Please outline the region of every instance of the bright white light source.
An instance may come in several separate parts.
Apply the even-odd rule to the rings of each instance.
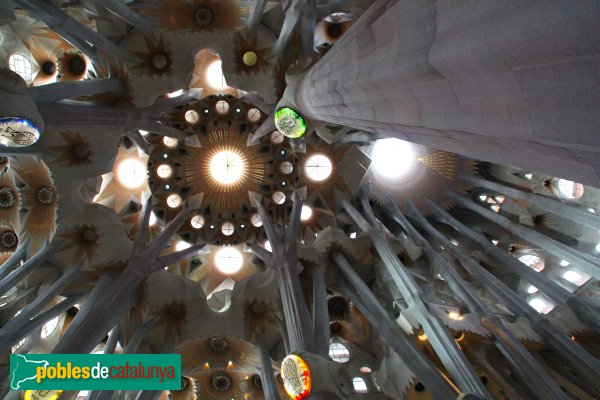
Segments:
[[[368,393],[368,388],[365,381],[362,377],[354,377],[352,381],[354,390],[357,393]]]
[[[157,222],[157,218],[153,211],[151,211],[149,221],[149,226],[154,226]]]
[[[331,175],[333,168],[331,160],[327,157],[323,155],[317,154],[308,158],[305,165],[305,169],[306,173],[311,180],[318,181],[322,181],[326,179]]]
[[[570,262],[569,262],[565,260],[561,260],[560,263],[561,266],[565,267],[570,265]]]
[[[217,251],[214,261],[216,266],[219,271],[225,274],[233,274],[237,272],[242,268],[243,264],[243,258],[241,253],[236,249],[232,247],[223,247]]]
[[[590,278],[586,277],[585,277],[575,271],[569,270],[563,274],[563,278],[568,281],[578,286],[579,286],[583,285]]]
[[[244,166],[241,158],[236,153],[229,151],[223,151],[216,154],[212,159],[210,163],[210,172],[213,178],[220,183],[225,184],[225,185],[234,183],[241,178],[244,172]]]
[[[190,223],[191,223],[192,228],[197,229],[201,229],[204,224],[204,219],[202,215],[201,215],[198,214],[193,216]]]
[[[527,293],[529,294],[533,294],[537,292],[538,292],[539,289],[536,287],[532,285],[529,285],[527,289]]]
[[[171,208],[176,208],[180,206],[182,201],[181,197],[177,194],[172,194],[167,197],[167,205]]]
[[[341,343],[334,342],[330,344],[329,349],[329,357],[334,361],[340,363],[345,363],[349,361],[350,357],[350,351],[346,346]]]
[[[311,208],[311,207],[304,205],[302,207],[300,219],[303,221],[309,220],[312,216],[313,212]]]
[[[267,240],[263,243],[263,247],[267,250],[271,252],[272,252],[272,247],[269,241]]]
[[[170,177],[171,176],[173,171],[170,165],[166,164],[162,164],[157,167],[157,175],[161,178],[165,179]]]
[[[182,240],[181,240],[177,242],[175,246],[175,250],[178,251],[184,250],[190,248],[192,245],[189,243]]]
[[[146,136],[150,133],[149,132],[145,130],[139,130],[139,133],[143,136],[145,137]]]
[[[554,309],[555,306],[550,303],[544,299],[539,297],[535,297],[529,301],[529,305],[534,308],[538,312],[543,314],[547,314]]]
[[[456,320],[462,320],[465,318],[459,313],[461,312],[455,311],[450,311],[448,314],[449,318]]]
[[[125,187],[129,189],[135,189],[141,187],[145,181],[147,176],[146,173],[146,166],[136,159],[130,158],[121,161],[117,169],[117,177],[120,183]]]
[[[349,235],[349,236],[351,239],[355,239],[357,236],[357,232],[351,232]]]
[[[222,63],[220,60],[216,60],[209,65],[206,72],[206,79],[208,84],[214,89],[222,90],[228,88],[222,69]]]
[[[14,54],[9,57],[9,68],[13,71],[20,75],[24,80],[28,82],[32,75],[32,67],[31,63],[27,58],[22,55],[18,54]]]
[[[222,224],[221,230],[223,234],[227,236],[231,236],[234,233],[235,229],[234,225],[230,222],[226,222]]]
[[[595,250],[596,252],[600,252],[600,243],[598,243],[597,245],[596,243]]]
[[[252,215],[250,219],[253,226],[257,227],[261,227],[263,225],[262,220],[259,214],[256,213]]]
[[[180,96],[184,94],[184,90],[182,89],[175,91],[167,94],[167,97],[172,98]]]
[[[566,197],[572,199],[579,198],[583,196],[584,192],[584,187],[581,183],[577,183],[569,180],[563,179],[558,179],[558,190]]]
[[[274,192],[272,196],[272,200],[277,204],[280,205],[286,202],[286,197],[284,193],[280,191],[276,191],[278,192]]]
[[[414,149],[414,145],[408,142],[392,138],[376,141],[373,147],[372,156],[374,172],[378,176],[385,179],[396,179],[404,177],[410,170],[416,161],[416,157]]]
[[[59,317],[57,316],[52,319],[48,321],[42,326],[41,333],[41,338],[44,339],[51,335],[56,329],[59,321]]]
[[[524,255],[523,255],[518,258],[521,262],[525,264],[537,272],[541,271],[545,268],[545,264],[543,260],[539,257],[535,255],[531,254],[526,254]]]
[[[176,147],[178,143],[178,140],[174,138],[164,136],[166,137],[163,138],[163,142],[167,147],[172,148]]]

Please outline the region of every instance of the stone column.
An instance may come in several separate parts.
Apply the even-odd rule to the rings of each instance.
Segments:
[[[520,376],[524,382],[529,382],[535,399],[544,400],[568,400],[567,396],[547,373],[542,366],[537,363],[535,359],[505,325],[503,321],[499,318],[477,294],[476,290],[469,282],[465,281],[443,256],[435,251],[428,241],[422,236],[404,216],[393,202],[387,208],[392,218],[400,225],[407,235],[414,240],[417,245],[421,246],[430,262],[435,266],[437,271],[442,275],[454,293],[465,305],[470,312],[476,314],[480,319],[481,324],[491,332],[496,340],[495,344],[509,362],[516,374]],[[408,201],[410,215],[418,226],[426,232],[434,232],[435,230],[413,204]]]
[[[571,293],[543,274],[541,274],[526,266],[506,251],[495,246],[484,236],[471,229],[454,218],[446,211],[427,198],[427,204],[435,218],[451,226],[461,234],[474,242],[501,267],[519,276],[523,279],[535,286],[551,299],[560,305],[567,305],[573,308],[578,319],[593,328],[598,330],[600,326],[600,311],[597,306],[584,297],[575,295]]]
[[[545,196],[524,191],[495,182],[490,181],[477,176],[459,175],[458,178],[475,186],[482,187],[518,200],[523,200],[549,212],[568,220],[596,230],[600,230],[600,215],[588,212],[587,210],[573,206]]]
[[[260,354],[261,362],[260,370],[260,374],[264,395],[266,399],[280,400],[280,398],[271,363],[271,359],[269,355],[268,350],[264,342],[260,341],[257,345]]]
[[[479,205],[475,204],[472,200],[465,197],[449,191],[448,196],[457,204],[474,212],[500,226],[526,241],[547,251],[556,256],[557,258],[566,260],[577,267],[590,276],[600,280],[600,260],[596,259],[590,255],[548,237],[530,228],[514,222],[507,218]]]
[[[468,273],[485,287],[487,291],[516,315],[523,316],[530,321],[533,329],[552,346],[562,359],[590,382],[597,382],[600,378],[600,362],[558,328],[544,315],[540,314],[530,306],[526,301],[478,263],[460,246],[453,245],[449,239],[436,230],[432,229],[427,232],[448,252],[457,259]]]
[[[320,266],[316,265],[308,266],[308,271],[311,275],[313,280],[313,299],[312,303],[313,331],[313,335],[314,353],[328,359],[328,352],[330,341],[330,333],[326,286],[324,273]]]
[[[440,0],[377,0],[302,79],[293,94],[297,109],[308,118],[343,125],[389,137],[394,137],[470,157],[563,177],[600,187],[600,112],[600,91],[587,89],[600,81],[599,32],[594,28],[600,24],[600,2],[580,0],[568,3],[560,0],[484,2],[473,0],[448,1]]]
[[[400,327],[388,314],[371,291],[354,270],[344,255],[337,251],[332,253],[332,259],[338,267],[348,285],[342,281],[340,287],[344,292],[379,332],[386,342],[406,364],[413,374],[422,381],[434,398],[439,399],[454,399],[457,395],[445,379],[443,379],[436,367],[421,353],[414,343],[410,341]]]
[[[99,93],[108,92],[119,93],[124,89],[120,78],[113,77],[107,78],[67,82],[58,82],[29,88],[28,93],[36,103],[51,103],[67,99],[72,99],[76,97],[93,95]]]
[[[361,230],[368,232],[374,246],[402,297],[409,307],[415,318],[421,325],[437,355],[459,388],[466,393],[474,393],[485,398],[490,397],[486,389],[456,343],[449,330],[436,315],[430,312],[421,296],[421,291],[409,272],[396,255],[384,236],[381,223],[374,216],[367,199],[363,193],[361,205],[369,221],[345,198],[339,199],[342,206]]]
[[[297,246],[300,230],[300,216],[304,195],[295,192],[293,208],[288,226],[284,228],[274,225],[259,197],[255,197],[251,199],[261,218],[265,232],[272,248],[271,268],[275,268],[277,273],[279,290],[283,306],[285,325],[289,342],[289,351],[303,350],[309,352],[314,352],[313,333],[312,323],[304,297],[299,275],[300,270],[297,255]]]

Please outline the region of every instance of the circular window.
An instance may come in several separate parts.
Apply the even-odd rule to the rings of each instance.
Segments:
[[[18,54],[14,54],[9,57],[9,68],[13,71],[20,75],[25,81],[29,81],[32,75],[32,64],[27,58],[22,55]]]
[[[256,53],[252,51],[248,51],[244,53],[242,58],[245,65],[251,67],[257,64],[258,58]]]
[[[198,112],[197,112],[194,110],[187,110],[184,116],[186,121],[187,122],[192,125],[193,125],[199,122],[200,118]]]
[[[231,236],[234,233],[235,229],[234,225],[230,222],[224,222],[226,223],[222,224],[221,230],[223,234],[227,236]]]
[[[330,344],[329,349],[329,357],[334,361],[340,363],[345,363],[349,361],[350,357],[350,353],[348,348],[344,345],[340,343],[335,342]]]
[[[170,137],[166,137],[166,135],[163,139],[163,142],[167,147],[172,148],[176,147],[178,144],[178,140]]]
[[[539,257],[535,255],[531,254],[526,254],[521,256],[517,259],[523,263],[531,268],[537,272],[541,271],[545,268],[545,264],[543,260]]]
[[[283,174],[287,175],[293,172],[293,167],[292,163],[288,161],[285,161],[280,164],[280,170]]]
[[[271,142],[275,144],[279,144],[283,142],[284,138],[283,134],[282,133],[278,131],[275,131],[271,133]]]
[[[294,139],[303,136],[307,130],[307,121],[295,110],[288,107],[284,107],[276,111],[274,119],[275,125],[280,132],[285,136]]]
[[[143,185],[147,177],[146,172],[146,168],[138,159],[129,158],[121,161],[117,169],[117,178],[121,185],[129,189],[137,189]]]
[[[161,178],[165,179],[170,177],[171,176],[173,171],[170,165],[166,164],[162,164],[157,167],[157,175]]]
[[[167,205],[171,208],[176,208],[180,206],[182,201],[181,197],[177,194],[172,194],[167,197]]]
[[[241,253],[236,249],[232,247],[222,247],[215,255],[215,259],[214,259],[216,267],[219,271],[225,274],[233,274],[237,272],[242,268],[243,264],[243,258]]]
[[[259,214],[256,213],[252,215],[250,219],[251,220],[251,224],[256,227],[260,227],[263,225],[262,220]]]
[[[278,205],[282,205],[286,201],[286,197],[284,193],[280,191],[276,191],[278,192],[274,192],[272,196],[272,200]]]
[[[563,194],[566,198],[574,199],[582,197],[584,193],[584,187],[581,183],[577,183],[572,181],[563,179],[559,179],[557,184],[559,192]]]
[[[226,101],[222,100],[221,100],[217,102],[215,106],[215,109],[217,113],[223,115],[228,113],[229,109],[229,105]]]
[[[323,155],[317,154],[309,157],[305,165],[305,170],[307,175],[311,180],[316,181],[324,181],[331,175],[333,168],[332,164],[330,159]]]
[[[247,114],[247,117],[250,122],[255,123],[259,121],[261,117],[261,113],[258,109],[254,108],[253,108],[249,110]]]
[[[300,217],[302,221],[306,221],[310,219],[312,217],[313,213],[311,207],[304,205],[303,204],[301,211],[301,215]]]
[[[191,223],[192,228],[197,229],[201,229],[204,224],[204,219],[202,215],[201,215],[198,214],[193,216],[190,223]]]
[[[226,185],[234,183],[240,179],[244,172],[244,166],[242,160],[239,155],[231,151],[223,151],[214,155],[210,163],[210,172],[213,178],[220,183]]]

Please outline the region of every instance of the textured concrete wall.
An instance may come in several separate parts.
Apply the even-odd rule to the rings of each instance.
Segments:
[[[600,14],[600,1],[583,0],[500,1],[495,0],[377,0],[346,34],[300,82],[294,97],[301,112],[311,118],[345,125],[402,139],[475,158],[567,178],[600,187]]]

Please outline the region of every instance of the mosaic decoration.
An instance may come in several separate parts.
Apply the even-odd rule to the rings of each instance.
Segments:
[[[33,123],[26,119],[11,117],[6,118],[0,118],[0,145],[8,147],[26,147],[34,144],[40,139],[40,131]]]
[[[278,110],[275,114],[275,124],[278,130],[286,137],[294,139],[302,137],[307,132],[307,121],[295,110],[289,107],[285,107]]]
[[[283,360],[281,368],[281,375],[283,379],[286,392],[292,399],[299,400],[307,398],[311,391],[312,386],[310,370],[306,362],[301,358],[294,354],[289,355]]]

